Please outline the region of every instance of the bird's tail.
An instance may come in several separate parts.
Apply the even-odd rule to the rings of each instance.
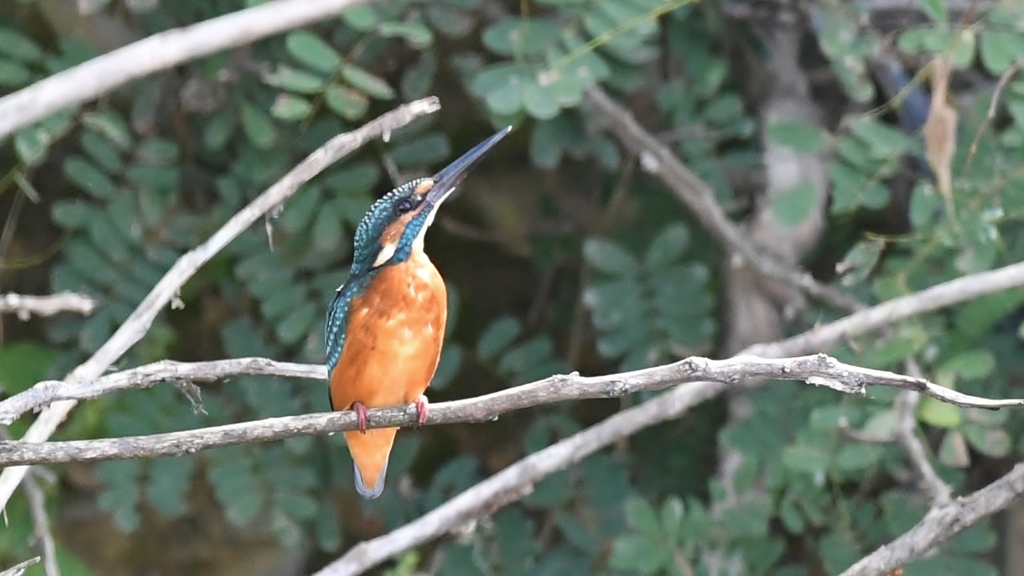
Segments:
[[[364,433],[357,431],[348,431],[344,433],[346,441],[354,463],[354,476],[357,492],[366,499],[372,499],[378,497],[383,491],[389,455],[398,428],[387,428],[369,429]]]

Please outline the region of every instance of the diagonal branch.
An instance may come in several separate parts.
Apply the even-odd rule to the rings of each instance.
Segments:
[[[41,120],[58,110],[92,100],[125,83],[192,60],[335,16],[344,9],[364,3],[368,0],[276,0],[192,25],[158,33],[58,73],[0,99],[0,141],[16,131]]]
[[[44,316],[51,316],[63,312],[68,312],[89,316],[95,309],[98,303],[87,295],[66,291],[55,294],[42,296],[27,295],[8,293],[0,295],[0,313],[13,313],[20,319],[24,321],[29,319],[31,315]]]
[[[299,187],[329,166],[374,138],[393,132],[417,118],[438,111],[440,104],[434,96],[404,105],[371,121],[358,129],[336,136],[308,156],[278,181],[231,218],[205,242],[179,258],[114,334],[85,362],[74,370],[65,380],[72,383],[94,380],[145,335],[155,318],[193,274],[235,238],[266,213],[293,195]],[[52,404],[39,415],[22,439],[28,442],[42,442],[49,438],[77,402],[73,399]],[[4,507],[26,472],[26,467],[9,467],[0,474],[0,508]]]
[[[583,459],[595,452],[643,429],[681,416],[691,408],[724,392],[729,388],[722,383],[700,382],[674,388],[642,404],[615,414],[603,421],[525,458],[471,488],[423,516],[393,531],[357,545],[319,572],[318,576],[337,576],[360,573],[406,551],[457,529],[468,521],[493,510],[492,502],[510,503],[524,496],[534,483]],[[827,349],[848,338],[858,336],[918,315],[1024,284],[1024,262],[994,270],[967,276],[857,312],[837,321],[782,341],[751,346],[744,353],[775,357]]]
[[[30,512],[34,527],[34,535],[40,546],[45,574],[47,576],[61,576],[56,555],[56,549],[45,504],[45,496],[41,487],[32,474],[24,479],[23,487],[28,497]]]
[[[40,562],[41,558],[37,556],[28,560],[19,563],[0,572],[0,576],[22,576],[28,568]]]
[[[1019,463],[1010,472],[983,488],[967,496],[955,499],[941,506],[932,508],[919,523],[890,543],[882,546],[847,569],[839,576],[871,576],[888,573],[907,564],[930,550],[950,537],[1007,507],[1024,494],[1024,463]]]
[[[808,273],[782,263],[775,257],[756,248],[741,230],[726,214],[716,200],[711,187],[683,165],[671,150],[641,126],[631,114],[598,88],[590,88],[587,93],[587,103],[610,133],[619,139],[624,147],[638,156],[644,169],[662,180],[689,209],[692,215],[714,236],[730,250],[739,254],[764,276],[800,288],[812,296],[842,310],[853,311],[863,308],[862,304],[838,289],[821,284]]]

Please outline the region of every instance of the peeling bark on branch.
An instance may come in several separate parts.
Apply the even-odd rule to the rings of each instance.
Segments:
[[[638,392],[659,390],[685,383],[712,382],[729,387],[743,389],[752,380],[770,379],[803,381],[811,385],[828,387],[843,393],[863,395],[868,385],[880,385],[921,392],[942,401],[960,406],[992,409],[1024,406],[1024,399],[993,400],[966,395],[918,378],[844,364],[823,353],[795,358],[767,359],[748,355],[719,360],[694,357],[663,366],[604,376],[555,375],[539,381],[474,398],[432,405],[427,425],[494,421],[503,413],[562,401],[620,397]],[[0,465],[43,464],[184,455],[219,446],[272,441],[302,435],[353,430],[358,425],[353,411],[282,417],[171,433],[109,439],[38,443],[18,441],[0,442]],[[368,427],[413,426],[418,422],[415,404],[409,406],[370,410]],[[302,373],[320,372],[325,379],[326,373],[311,366]],[[273,373],[278,366],[266,363],[267,373]],[[139,387],[152,382],[135,379]]]
[[[43,316],[50,316],[65,312],[89,316],[95,309],[98,303],[89,296],[72,292],[61,292],[56,294],[39,296],[8,293],[0,295],[0,313],[14,313],[20,320],[27,321],[32,315]]]

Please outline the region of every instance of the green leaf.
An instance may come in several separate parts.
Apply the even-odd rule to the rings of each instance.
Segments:
[[[599,271],[610,275],[627,276],[635,274],[638,268],[638,263],[635,257],[619,244],[613,241],[598,237],[591,237],[584,242],[583,253],[584,258],[589,265]]]
[[[481,335],[477,342],[476,353],[481,359],[488,360],[494,359],[498,353],[508,347],[521,334],[521,326],[518,320],[511,316],[502,316],[490,324]]]
[[[177,142],[163,138],[150,138],[141,142],[135,149],[135,157],[142,163],[153,165],[168,165],[173,164],[177,161],[179,152]]]
[[[399,167],[417,167],[427,165],[446,160],[451,156],[451,150],[447,135],[439,131],[434,131],[421,135],[414,140],[395,145],[391,150],[391,158]]]
[[[123,167],[123,163],[120,152],[110,141],[93,131],[83,131],[80,141],[82,149],[105,171],[109,173],[118,173]]]
[[[644,267],[649,270],[654,270],[668,265],[680,259],[690,242],[689,230],[684,224],[676,222],[668,225],[658,234],[648,247],[644,257]]]
[[[316,70],[327,73],[334,73],[341,64],[342,60],[340,55],[329,45],[313,33],[302,30],[290,32],[285,39],[285,46],[289,53],[300,62]]]
[[[818,193],[814,185],[806,181],[802,181],[790,189],[781,193],[773,199],[771,207],[774,216],[783,226],[794,228],[798,226],[811,216],[814,208],[818,203]]]
[[[881,442],[888,442],[895,438],[898,430],[899,420],[899,416],[895,409],[888,408],[880,411],[871,416],[861,429],[861,433],[866,439]]]
[[[928,396],[924,396],[921,400],[918,410],[918,418],[922,421],[936,427],[953,429],[959,427],[963,419],[961,411],[959,407],[942,402]]]
[[[682,524],[685,514],[685,508],[682,499],[677,496],[669,496],[663,503],[660,516],[661,520],[661,530],[667,537],[670,544],[675,544],[682,529]]]
[[[980,32],[979,55],[982,63],[988,72],[994,76],[999,76],[1006,72],[1024,53],[1024,35],[1018,32],[986,28]]]
[[[384,80],[363,69],[351,64],[344,64],[341,69],[341,75],[342,79],[356,89],[361,91],[371,97],[381,100],[389,100],[395,98],[395,92]]]
[[[539,120],[549,120],[558,115],[560,108],[558,98],[553,91],[538,84],[535,78],[532,77],[527,79],[522,88],[522,98],[524,106],[529,115]]]
[[[535,55],[541,55],[548,51],[550,46],[557,40],[563,27],[556,22],[532,17],[528,18],[506,17],[486,28],[482,33],[481,38],[485,46],[499,56]]]
[[[324,78],[316,74],[284,65],[279,65],[271,72],[263,75],[262,79],[266,84],[299,94],[317,94],[324,89],[326,82]]]
[[[1007,456],[1012,448],[1012,441],[1008,433],[1003,428],[981,426],[973,423],[965,423],[961,430],[968,443],[981,453],[993,458],[1001,458]]]
[[[988,377],[996,369],[996,357],[989,349],[977,349],[963,352],[945,361],[936,370],[952,375],[957,375],[966,380],[980,380]]]
[[[376,31],[383,37],[390,38],[402,38],[413,48],[421,49],[431,45],[433,42],[433,34],[429,28],[422,23],[417,21],[404,22],[400,21],[381,22]]]
[[[316,540],[321,550],[328,552],[336,551],[340,548],[341,542],[341,533],[335,507],[328,505],[326,506],[318,506],[317,515],[315,521],[315,526]]]
[[[560,124],[557,119],[552,121],[543,121],[534,123],[529,142],[529,150],[531,161],[537,168],[550,169],[555,168],[560,162],[563,156],[564,148],[559,136],[558,128]]]
[[[657,512],[646,499],[638,496],[634,496],[627,498],[624,507],[626,521],[630,528],[650,537],[655,537],[661,534],[661,524]]]
[[[0,388],[7,397],[27,389],[51,374],[53,366],[59,357],[57,350],[37,342],[25,341],[13,341],[0,347]]]
[[[244,102],[241,108],[241,117],[243,130],[250,141],[256,147],[262,149],[269,149],[274,145],[277,135],[276,130],[270,118],[258,108],[248,102]]]
[[[308,100],[303,97],[289,94],[279,94],[275,100],[271,108],[270,113],[273,117],[285,121],[300,121],[305,119],[312,111],[312,105]]]
[[[80,189],[100,199],[111,199],[116,193],[117,187],[113,180],[87,160],[78,155],[72,155],[63,162],[63,174]]]
[[[0,53],[20,61],[32,63],[37,62],[43,58],[44,54],[37,44],[33,41],[12,28],[0,27]]]
[[[82,124],[91,130],[95,131],[108,139],[122,150],[126,150],[133,144],[133,135],[131,129],[123,117],[116,112],[109,110],[101,110],[84,113],[82,117]]]
[[[402,95],[409,100],[423,97],[429,94],[437,73],[438,59],[434,51],[425,51],[416,63],[408,67],[402,76],[400,84]]]
[[[161,458],[155,460],[150,463],[147,476],[148,482],[145,491],[147,502],[163,515],[168,518],[178,518],[188,511],[187,497],[191,484],[191,479],[195,466],[195,459]]]
[[[336,84],[331,84],[327,89],[324,94],[326,105],[335,113],[348,120],[357,120],[363,117],[367,112],[369,105],[369,98],[363,93],[345,86],[341,86]]]
[[[361,32],[367,32],[373,29],[377,25],[378,19],[376,12],[372,6],[368,5],[358,5],[347,9],[341,13],[341,17],[345,24],[355,30]]]
[[[278,508],[287,515],[298,520],[312,520],[316,515],[319,507],[317,501],[308,494],[287,490],[277,491],[273,494],[273,499]]]
[[[14,144],[15,150],[22,162],[29,166],[32,166],[44,160],[51,141],[49,134],[39,126],[34,126],[18,131],[14,137]]]
[[[613,546],[609,562],[612,568],[625,571],[644,575],[657,573],[668,565],[670,558],[671,550],[662,543],[640,535],[629,535],[616,539]]]
[[[285,344],[294,344],[313,331],[312,324],[317,315],[316,308],[312,303],[307,301],[295,309],[276,325],[275,331],[279,341]]]
[[[961,432],[957,430],[950,430],[945,435],[939,449],[939,460],[946,465],[955,468],[965,468],[970,465],[970,456],[965,439]]]
[[[782,463],[792,471],[815,475],[823,473],[827,470],[832,454],[830,448],[820,443],[811,444],[804,441],[800,441],[785,448],[782,454]]]
[[[925,13],[934,21],[941,24],[946,24],[948,21],[948,10],[945,3],[945,0],[918,0],[924,13]]]
[[[776,122],[769,125],[767,131],[768,138],[777,143],[788,147],[800,152],[812,153],[827,150],[828,143],[820,128],[812,122],[804,121],[788,121],[786,122]]]
[[[911,138],[898,129],[888,126],[873,118],[858,118],[849,124],[851,132],[863,142],[868,145],[871,155],[877,159],[886,160],[917,150],[918,146]]]
[[[314,223],[312,234],[314,249],[318,252],[327,254],[336,252],[339,248],[342,237],[342,220],[339,216],[336,209],[331,210],[327,209],[322,209],[318,214]]]
[[[96,209],[87,203],[75,201],[56,201],[52,208],[51,213],[52,220],[63,228],[70,230],[84,230],[90,221],[97,218]]]
[[[839,471],[850,473],[856,473],[876,466],[883,453],[883,448],[878,445],[859,442],[845,444],[841,447],[836,455],[834,464]]]
[[[32,77],[31,72],[26,67],[19,63],[7,60],[0,60],[0,86],[11,88],[19,88],[29,83]]]
[[[838,574],[861,558],[863,553],[853,532],[846,528],[835,528],[821,538],[819,550],[827,573]]]
[[[863,283],[876,265],[886,245],[885,238],[871,238],[859,242],[851,248],[841,262],[836,265],[836,270],[841,276],[841,282],[843,286],[853,286]]]

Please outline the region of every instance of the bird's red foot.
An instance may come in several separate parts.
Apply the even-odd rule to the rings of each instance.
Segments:
[[[415,403],[418,417],[417,421],[420,426],[424,425],[427,421],[429,409],[428,411],[429,403],[427,397],[421,394]]]
[[[357,414],[358,430],[365,435],[367,428],[367,424],[368,420],[367,409],[362,403],[356,402],[353,403],[351,409]]]

